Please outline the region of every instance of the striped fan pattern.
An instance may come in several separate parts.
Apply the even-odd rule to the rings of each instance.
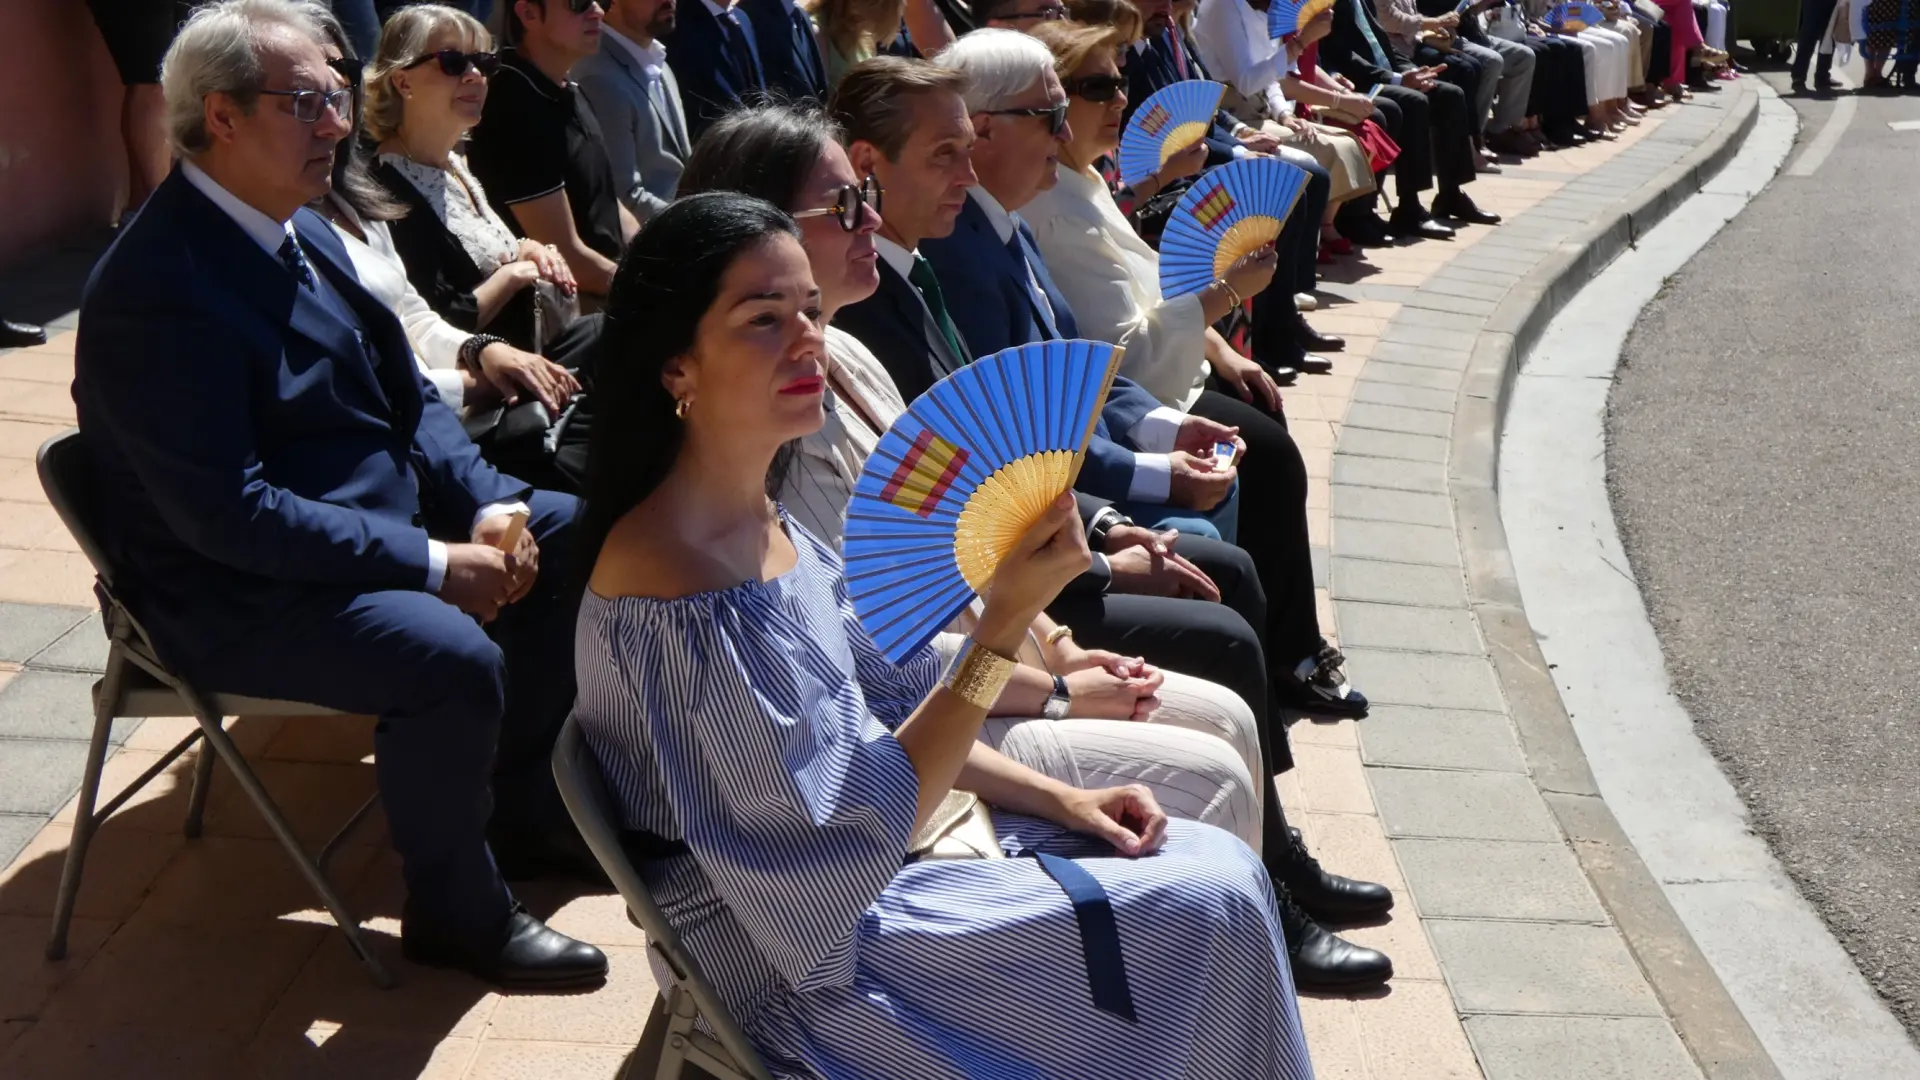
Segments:
[[[1161,241],[1159,261],[1162,296],[1170,298],[1202,291],[1246,255],[1275,240],[1310,178],[1304,169],[1276,158],[1250,158],[1230,162],[1206,172],[1189,188],[1167,221]]]
[[[917,399],[886,433],[866,463],[849,504],[843,548],[847,589],[863,626],[890,660],[903,661],[955,618],[984,589],[1007,552],[1073,481],[1124,350],[1103,342],[1068,340],[1029,344],[990,355],[946,377]]]
[[[1138,106],[1121,135],[1117,156],[1121,183],[1126,186],[1138,183],[1155,173],[1174,154],[1204,137],[1210,127],[1226,88],[1222,83],[1195,79],[1173,83],[1152,94]]]
[[[1596,5],[1580,0],[1570,0],[1570,2],[1555,4],[1548,10],[1546,21],[1548,25],[1559,27],[1571,34],[1605,22],[1607,17]]]

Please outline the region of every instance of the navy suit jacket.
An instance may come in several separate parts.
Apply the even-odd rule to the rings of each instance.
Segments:
[[[739,70],[729,55],[718,18],[699,0],[676,5],[677,19],[675,31],[661,39],[666,44],[667,62],[679,85],[689,137],[696,144],[704,130],[722,115],[744,103],[755,103],[763,97],[764,87],[756,81],[753,72]],[[769,44],[756,28],[755,39],[765,64]]]
[[[107,556],[134,579],[115,584],[170,657],[189,662],[214,650],[313,591],[422,590],[427,583],[429,535],[467,539],[474,515],[487,504],[527,498],[531,488],[484,463],[453,413],[421,377],[399,320],[357,282],[343,244],[322,218],[304,209],[293,220],[309,265],[355,310],[377,365],[351,326],[176,170],[125,228],[91,275],[82,302],[73,394],[96,469],[96,500]]]
[[[784,0],[742,0],[739,6],[752,25],[766,79],[766,89],[779,100],[796,105],[823,106],[828,92],[825,64],[805,12],[790,11]]]
[[[949,312],[977,357],[1033,342],[1079,337],[1069,305],[1052,280],[1024,223],[1016,229],[1015,241],[1026,255],[1024,261],[1001,241],[986,213],[970,195],[949,237],[921,242],[919,251],[935,268]],[[1127,499],[1134,471],[1134,452],[1116,442],[1112,432],[1130,432],[1160,402],[1125,377],[1116,377],[1089,448],[1077,488],[1091,494],[1116,501]],[[1029,266],[1052,308],[1051,324],[1026,284]]]

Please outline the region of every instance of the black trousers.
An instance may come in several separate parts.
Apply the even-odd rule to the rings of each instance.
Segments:
[[[1296,341],[1292,330],[1297,316],[1293,303],[1293,294],[1310,291],[1315,287],[1319,229],[1330,196],[1331,182],[1327,170],[1316,162],[1299,163],[1309,176],[1308,184],[1284,224],[1275,248],[1279,257],[1276,272],[1268,288],[1252,297],[1252,324],[1250,342],[1253,359],[1266,366],[1291,366],[1306,353]]]
[[[1545,126],[1569,124],[1585,116],[1590,107],[1586,97],[1583,53],[1577,44],[1560,38],[1548,37],[1528,37],[1522,41],[1536,56],[1535,76],[1530,95],[1529,114],[1539,117]]]
[[[1454,192],[1474,178],[1471,117],[1467,98],[1458,87],[1441,81],[1426,93],[1402,86],[1383,85],[1375,99],[1376,108],[1395,125],[1388,130],[1402,150],[1394,165],[1402,214],[1409,213],[1419,193],[1436,186],[1442,195]]]
[[[1807,79],[1809,64],[1813,63],[1816,76],[1823,79],[1831,76],[1832,54],[1817,54],[1819,42],[1831,20],[1836,6],[1836,0],[1801,0],[1798,38],[1791,66],[1791,80],[1803,84]],[[1671,46],[1659,53],[1671,62]]]
[[[1425,66],[1446,65],[1439,77],[1442,82],[1459,88],[1470,107],[1478,98],[1479,87],[1483,72],[1480,62],[1468,54],[1458,51],[1442,51],[1425,44],[1418,46],[1415,55],[1415,63]],[[1479,134],[1478,117],[1469,130],[1474,134]]]

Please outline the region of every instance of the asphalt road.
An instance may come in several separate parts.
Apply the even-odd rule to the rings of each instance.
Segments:
[[[1795,99],[1804,124],[1788,169],[1664,288],[1629,338],[1608,416],[1608,480],[1618,524],[1683,702],[1786,869],[1910,1032],[1920,1037],[1920,130],[1893,131],[1889,121],[1920,120],[1920,97],[1856,99],[1851,124],[1813,176],[1788,175],[1839,102]],[[1784,93],[1785,74],[1767,76]]]

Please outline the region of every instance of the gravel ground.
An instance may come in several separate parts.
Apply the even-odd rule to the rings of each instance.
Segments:
[[[1911,1034],[1920,1032],[1920,594],[1920,187],[1920,131],[1892,131],[1887,122],[1920,117],[1920,99],[1863,99],[1846,137],[1813,178],[1781,177],[1661,291],[1628,341],[1608,417],[1608,480],[1618,522],[1682,701],[1752,811],[1752,823]],[[1800,101],[1805,147],[1835,104]]]

